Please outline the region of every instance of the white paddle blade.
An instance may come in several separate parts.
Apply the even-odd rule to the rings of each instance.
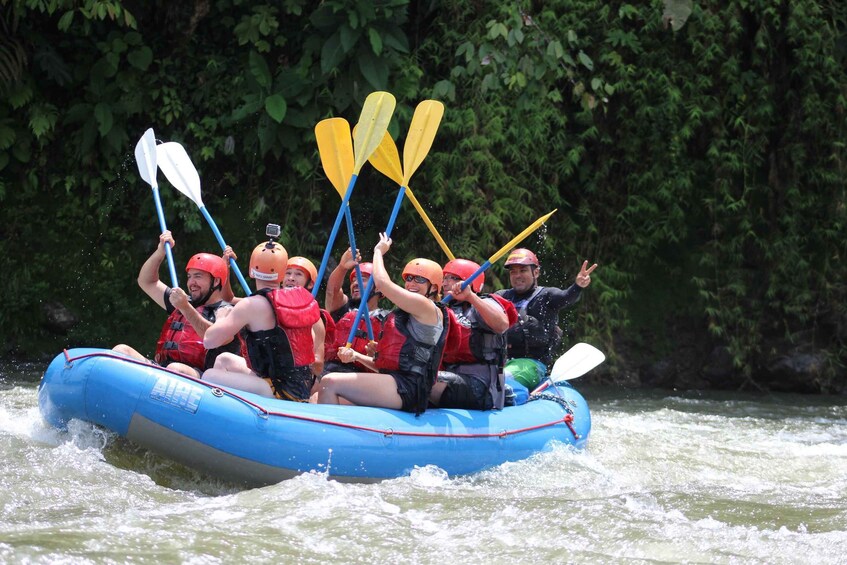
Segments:
[[[578,343],[571,348],[555,361],[549,378],[554,382],[559,382],[574,379],[583,375],[597,366],[605,360],[605,355],[598,349],[586,343]]]
[[[156,176],[157,176],[157,157],[155,137],[153,129],[149,128],[143,135],[138,142],[135,148],[135,157],[141,178],[155,189],[158,188]]]
[[[168,142],[156,146],[159,167],[174,188],[191,199],[200,208],[204,207],[201,196],[199,175],[190,158],[182,145],[176,142]]]

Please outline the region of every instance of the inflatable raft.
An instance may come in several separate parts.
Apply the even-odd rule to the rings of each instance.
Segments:
[[[586,443],[591,425],[590,411],[583,397],[567,383],[548,388],[538,399],[502,410],[484,412],[453,409],[430,409],[420,416],[389,409],[299,403],[268,398],[207,383],[101,349],[71,349],[54,358],[40,384],[38,394],[40,410],[47,423],[63,430],[72,418],[99,425],[146,448],[217,478],[248,486],[269,485],[304,472],[320,472],[338,480],[368,482],[408,475],[415,468],[433,464],[452,476],[470,474],[550,449],[555,441],[582,448]]]

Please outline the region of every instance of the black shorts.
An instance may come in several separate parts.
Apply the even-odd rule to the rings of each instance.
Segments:
[[[430,392],[432,387],[431,381],[420,375],[406,371],[393,371],[389,373],[394,378],[396,385],[398,394],[402,401],[402,406],[401,410],[413,413],[417,415],[423,413],[426,409]]]
[[[446,387],[441,396],[438,406],[442,408],[457,408],[473,410],[490,410],[493,406],[493,401],[487,384],[478,379],[471,376],[458,374],[453,372],[441,371],[438,375],[438,381],[445,383]]]
[[[314,380],[310,366],[303,366],[287,369],[283,375],[271,377],[265,377],[273,392],[275,397],[286,400],[291,400],[301,402],[305,402],[309,400],[312,384]]]

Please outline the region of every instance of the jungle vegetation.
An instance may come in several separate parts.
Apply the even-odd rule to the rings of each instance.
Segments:
[[[201,174],[204,203],[244,264],[270,221],[283,226],[282,242],[291,252],[320,260],[340,200],[321,170],[313,129],[318,120],[337,115],[355,124],[365,96],[376,89],[392,92],[399,103],[390,129],[400,148],[415,105],[428,97],[442,100],[447,109],[433,148],[410,184],[455,254],[482,262],[539,216],[559,208],[544,228],[524,242],[541,256],[544,285],[569,286],[584,258],[601,264],[579,306],[562,320],[569,342],[588,341],[607,352],[606,377],[626,381],[660,360],[699,376],[721,358],[734,376],[712,386],[768,386],[774,363],[788,355],[812,356],[806,389],[827,392],[843,388],[847,350],[847,241],[845,237],[845,102],[847,94],[847,3],[837,0],[651,0],[558,0],[497,2],[457,0],[189,0],[0,0],[0,250],[7,296],[0,308],[0,356],[37,357],[71,346],[129,343],[150,354],[165,316],[135,285],[138,268],[155,247],[159,230],[149,186],[140,179],[132,151],[143,131],[152,126],[160,140],[182,142]],[[396,185],[366,165],[351,201],[360,246],[368,256],[391,211]],[[164,211],[175,237],[178,271],[192,253],[220,249],[194,204],[171,189],[160,175]],[[406,203],[394,231],[393,268],[414,255],[447,259],[412,207]],[[59,302],[78,320],[64,328],[48,323],[48,310]],[[502,262],[486,274],[489,289],[509,285]],[[340,237],[334,255],[346,248]]]

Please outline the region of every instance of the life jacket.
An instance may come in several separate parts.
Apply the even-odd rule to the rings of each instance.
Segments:
[[[337,327],[336,329],[336,324],[329,312],[324,309],[320,309],[320,314],[325,326],[324,351],[324,361],[330,360],[330,355],[336,351],[335,344]]]
[[[467,363],[480,363],[501,366],[505,363],[506,351],[506,333],[498,334],[484,328],[481,323],[482,317],[475,308],[464,309],[460,303],[448,307],[455,315],[450,317],[451,324],[448,340],[446,344],[442,361],[442,365]],[[497,295],[480,295],[480,299],[490,298],[496,301],[503,309],[511,327],[518,319],[518,314],[513,303]]]
[[[545,321],[527,313],[528,308],[544,287],[537,287],[529,297],[515,303],[518,314],[518,322],[507,331],[508,353],[509,358],[520,358],[524,357],[538,359],[545,363],[549,362],[551,351],[557,347],[562,335],[562,331],[557,324],[558,316],[550,316]]]
[[[419,342],[409,332],[410,314],[400,309],[395,309],[391,312],[383,323],[374,359],[376,367],[382,372],[401,371],[408,372],[422,377],[429,388],[434,383],[441,360],[451,324],[450,319],[454,314],[439,303],[434,303],[441,310],[443,327],[441,334],[436,343],[432,345]]]
[[[275,328],[253,332],[245,331],[249,364],[256,373],[264,377],[273,378],[282,378],[288,369],[307,366],[314,362],[314,342],[312,337],[311,328],[320,318],[320,310],[316,301],[308,291],[301,287],[282,289],[263,289],[255,293],[267,299],[274,312],[277,324]]]
[[[335,328],[335,341],[331,357],[327,357],[327,360],[336,360],[338,348],[346,346],[350,331],[358,313],[356,308],[345,313],[337,322]],[[370,355],[367,351],[367,346],[369,342],[366,319],[362,318],[354,335],[351,347],[356,351],[364,355]],[[377,309],[369,313],[372,329],[375,337],[379,337],[383,323],[388,315],[388,311],[381,309]],[[370,371],[372,370],[358,362],[354,362],[354,365],[364,371]]]
[[[241,353],[241,342],[237,339],[223,346],[210,350],[205,349],[202,338],[179,310],[175,309],[169,316],[158,339],[154,359],[157,364],[164,366],[172,362],[178,362],[183,363],[201,371],[212,367],[217,356],[222,352]],[[215,303],[203,305],[196,308],[202,317],[212,323],[216,321],[216,312],[219,308],[231,305],[227,302],[219,301]]]

